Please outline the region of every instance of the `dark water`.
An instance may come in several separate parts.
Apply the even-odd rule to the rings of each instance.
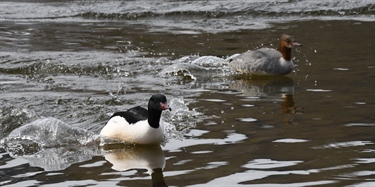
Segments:
[[[375,5],[373,1],[342,1],[338,0],[318,1],[264,1],[258,0],[238,1],[79,1],[40,0],[36,1],[0,1],[0,136],[2,140],[0,151],[0,186],[153,186],[162,186],[163,182],[170,186],[375,186],[375,83]],[[144,106],[150,95],[164,92],[175,111],[163,114],[169,124],[164,147],[154,147],[98,147],[96,142],[98,133],[113,112],[137,105]],[[230,74],[224,59],[234,54],[262,47],[274,47],[283,33],[294,35],[304,46],[293,51],[296,71],[284,77],[245,77]]]

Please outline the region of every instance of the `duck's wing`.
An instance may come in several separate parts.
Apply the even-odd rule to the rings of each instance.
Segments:
[[[138,122],[139,121],[143,120],[147,120],[148,118],[148,110],[139,106],[138,106],[127,110],[128,111],[117,112],[112,115],[112,117],[116,116],[120,116],[124,118],[129,124],[134,124]]]

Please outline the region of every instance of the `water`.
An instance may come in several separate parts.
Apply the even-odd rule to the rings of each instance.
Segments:
[[[374,90],[375,68],[375,3],[369,0],[353,1],[332,0],[324,1],[258,1],[74,1],[41,0],[37,1],[0,1],[0,136],[2,140],[0,151],[0,186],[153,186],[162,186],[164,182],[169,186],[375,186],[374,156],[375,94]],[[168,124],[164,147],[128,147],[121,144],[113,147],[99,146],[97,135],[112,113],[138,105],[145,106],[151,94],[163,92],[175,110],[162,114]],[[284,77],[251,77],[231,75],[224,59],[250,49],[276,46],[279,37],[284,33],[293,35],[304,46],[293,51],[296,71]]]

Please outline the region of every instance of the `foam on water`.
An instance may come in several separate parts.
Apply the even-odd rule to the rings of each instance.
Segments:
[[[169,139],[174,139],[183,140],[184,135],[197,125],[196,124],[202,120],[201,117],[202,115],[203,114],[194,110],[190,110],[183,100],[183,98],[174,98],[169,102],[169,106],[170,106],[172,110],[163,112],[162,116],[164,121],[166,122],[165,131],[165,136],[163,142],[164,146]]]
[[[19,141],[26,140],[31,141],[37,143],[41,147],[47,147],[66,146],[74,144],[77,145],[86,145],[95,140],[94,133],[83,129],[71,126],[55,118],[49,117],[51,118],[45,118],[39,119],[31,123],[22,126],[12,131],[8,136],[5,141],[7,147],[11,147],[11,141],[17,140]]]
[[[53,171],[62,170],[70,166],[71,164],[92,159],[93,156],[98,154],[97,146],[98,144],[97,139],[97,135],[87,130],[71,126],[55,118],[43,118],[22,126],[14,130],[5,138],[1,142],[2,145],[13,158],[21,157],[27,160],[31,166],[40,167],[47,171]]]
[[[202,79],[206,79],[210,77],[221,77],[225,76],[229,74],[228,61],[222,58],[217,57],[213,56],[200,56],[202,57],[194,56],[184,56],[184,57],[171,61],[171,65],[163,69],[158,75],[163,77],[170,76],[181,76],[184,78],[195,80]]]

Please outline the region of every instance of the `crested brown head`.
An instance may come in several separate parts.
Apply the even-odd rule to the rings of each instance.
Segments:
[[[283,34],[280,39],[280,44],[279,42],[278,50],[282,55],[285,60],[290,61],[292,57],[291,54],[291,49],[296,46],[302,46],[301,44],[297,43],[293,36],[288,35],[284,34]]]

